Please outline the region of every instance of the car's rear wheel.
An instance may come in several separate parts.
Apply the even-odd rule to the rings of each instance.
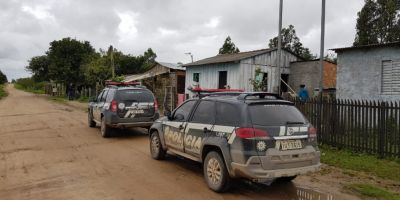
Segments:
[[[150,150],[152,158],[157,160],[161,160],[165,158],[166,152],[162,147],[161,140],[157,131],[155,131],[151,133],[150,140]]]
[[[96,125],[96,123],[93,119],[93,115],[89,110],[88,115],[88,123],[89,127],[95,127]]]
[[[102,137],[107,138],[107,137],[111,137],[112,136],[112,132],[113,132],[112,128],[106,125],[105,119],[106,118],[102,117],[101,126],[100,130]]]
[[[210,151],[207,155],[203,163],[203,166],[204,176],[209,188],[214,191],[217,192],[223,192],[229,189],[230,185],[231,179],[229,175],[224,161],[220,153],[214,151]]]

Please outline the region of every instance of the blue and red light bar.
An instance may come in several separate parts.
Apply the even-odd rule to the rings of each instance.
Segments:
[[[191,91],[194,92],[203,92],[207,93],[220,92],[244,92],[244,90],[240,89],[222,89],[206,88],[192,88]]]

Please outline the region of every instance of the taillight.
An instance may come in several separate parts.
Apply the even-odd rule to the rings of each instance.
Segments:
[[[158,111],[158,103],[156,99],[154,101],[154,107],[155,111]]]
[[[111,111],[113,112],[117,112],[118,104],[116,100],[113,100],[111,103]]]
[[[317,136],[317,129],[313,127],[309,127],[308,129],[308,133],[310,138],[316,138]]]
[[[269,139],[269,136],[267,132],[263,130],[254,128],[237,128],[235,131],[237,136],[243,139],[258,138]]]

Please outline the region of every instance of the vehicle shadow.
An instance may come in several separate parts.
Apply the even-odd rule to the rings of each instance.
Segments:
[[[276,181],[269,185],[257,183],[242,179],[235,179],[232,183],[231,189],[221,195],[224,195],[228,200],[230,196],[244,196],[252,198],[256,198],[269,199],[267,198],[276,199],[283,199],[294,200],[298,199],[297,196],[297,187],[291,182],[282,182]],[[175,165],[181,169],[189,171],[197,176],[203,178],[203,173],[202,164],[179,156],[172,155],[168,155],[165,159],[165,161]],[[207,188],[206,184],[203,185]]]
[[[280,179],[276,180],[269,185],[259,183],[255,183],[248,180],[242,179],[236,179],[232,181],[231,189],[226,192],[221,194],[224,196],[224,199],[228,199],[239,196],[243,196],[252,199],[269,199],[292,200],[311,200],[315,199],[324,200],[330,200],[341,199],[329,194],[319,192],[301,185],[297,185],[292,182],[287,182],[279,180]],[[203,178],[203,173],[202,164],[179,156],[173,155],[167,155],[165,161],[177,166],[183,170],[188,171],[202,178]],[[203,187],[207,187],[205,183]]]
[[[148,137],[147,129],[139,128],[133,128],[129,129],[115,129],[114,131],[113,138],[121,139],[138,138],[144,137]]]

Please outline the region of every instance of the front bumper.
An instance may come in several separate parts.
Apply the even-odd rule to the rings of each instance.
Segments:
[[[245,164],[231,162],[232,171],[232,176],[237,177],[246,178],[255,182],[268,182],[272,181],[277,178],[295,176],[309,173],[318,171],[320,168],[320,152],[315,150],[311,147],[300,150],[290,151],[284,152],[271,149],[271,151],[267,151],[265,156],[251,156]]]

